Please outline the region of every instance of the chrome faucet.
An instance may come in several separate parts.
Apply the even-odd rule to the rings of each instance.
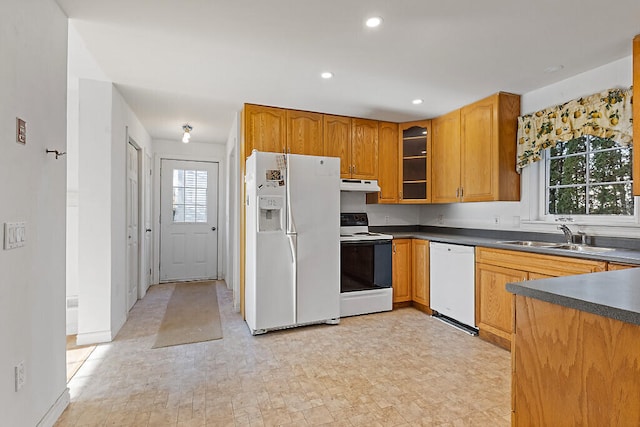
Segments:
[[[573,234],[566,224],[561,224],[563,225],[558,226],[558,229],[562,231],[564,234],[566,239],[566,243],[568,244],[572,244],[573,242]]]

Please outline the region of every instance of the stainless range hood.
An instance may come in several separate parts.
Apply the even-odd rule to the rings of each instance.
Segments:
[[[341,179],[340,186],[340,191],[366,192],[379,192],[380,190],[377,180],[369,180],[347,179]]]

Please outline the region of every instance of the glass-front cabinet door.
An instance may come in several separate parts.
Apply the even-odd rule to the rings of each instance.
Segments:
[[[400,178],[399,185],[400,203],[429,203],[431,199],[430,177],[431,163],[430,159],[431,155],[431,120],[420,121],[404,123],[400,124],[399,133],[399,155],[399,174]]]

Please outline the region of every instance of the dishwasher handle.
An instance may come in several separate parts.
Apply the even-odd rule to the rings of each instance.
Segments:
[[[469,246],[453,244],[434,242],[430,242],[430,250],[439,252],[444,253],[474,253],[476,247],[472,246]]]

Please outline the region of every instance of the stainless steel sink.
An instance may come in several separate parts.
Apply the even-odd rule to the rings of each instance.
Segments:
[[[503,244],[514,245],[526,247],[551,248],[555,248],[564,244],[559,243],[543,242],[537,241],[499,241],[496,243]]]
[[[553,247],[555,249],[559,249],[564,250],[581,252],[596,253],[615,251],[615,248],[599,247],[577,244],[564,244]]]

